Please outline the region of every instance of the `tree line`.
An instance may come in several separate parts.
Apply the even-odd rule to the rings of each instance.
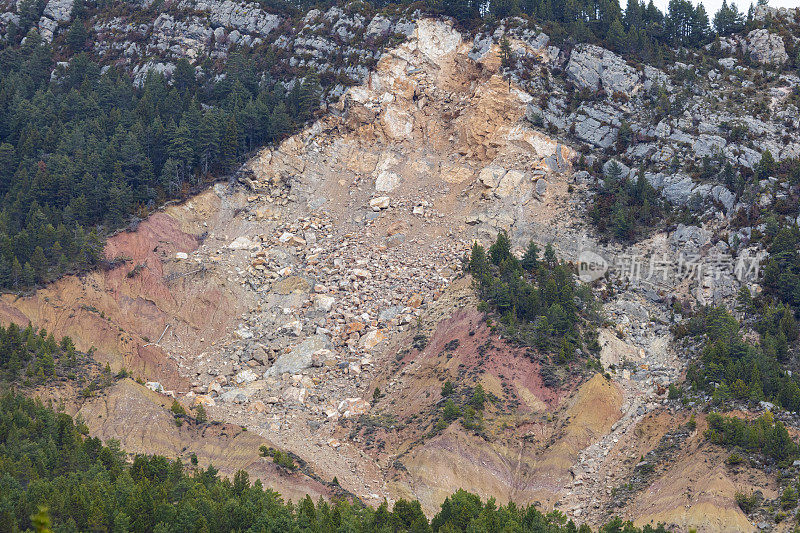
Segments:
[[[644,61],[660,62],[663,56],[670,54],[669,49],[681,47],[700,47],[711,42],[716,35],[724,36],[753,26],[752,12],[742,13],[733,2],[725,1],[711,19],[701,3],[694,3],[689,0],[670,0],[667,11],[663,12],[650,0],[627,0],[624,11],[619,0],[492,0],[485,2],[478,0],[427,0],[427,6],[431,11],[451,16],[467,26],[476,26],[487,19],[497,20],[516,15],[526,15],[544,26],[547,33],[556,41],[595,42],[617,52],[632,55]]]
[[[66,67],[55,68],[54,51],[32,31],[23,44],[0,49],[0,288],[14,289],[47,282],[66,272],[83,270],[101,262],[104,236],[167,199],[180,197],[198,185],[235,170],[245,153],[255,147],[282,139],[309,119],[319,103],[319,78],[312,73],[286,91],[283,85],[260,76],[264,59],[243,53],[232,54],[220,75],[199,83],[195,68],[185,60],[178,61],[170,84],[160,74],[149,74],[139,88],[127,74],[113,67],[102,67],[83,52],[75,55]]]
[[[48,333],[44,328],[38,329],[30,325],[23,329],[11,322],[7,327],[0,326],[0,381],[12,382],[22,375],[40,381],[56,376],[57,364],[67,368],[75,367],[77,360],[77,353],[71,338],[65,336],[60,341],[56,340],[52,333]]]
[[[708,428],[704,433],[705,438],[713,443],[728,447],[736,447],[752,452],[756,452],[779,462],[786,462],[797,458],[799,454],[798,445],[793,441],[784,425],[779,421],[775,421],[771,413],[767,413],[753,420],[745,420],[735,417],[722,416],[718,413],[711,413],[707,416]]]
[[[37,401],[12,393],[5,393],[0,398],[0,533],[26,531],[65,533],[88,531],[123,533],[134,532],[272,532],[279,533],[374,532],[378,533],[487,532],[503,531],[526,533],[591,532],[587,525],[578,526],[556,510],[545,515],[533,506],[498,505],[493,498],[484,502],[476,495],[460,490],[445,499],[438,513],[430,520],[423,513],[419,501],[398,500],[390,509],[386,501],[375,509],[345,500],[313,501],[308,495],[298,503],[285,502],[277,492],[264,488],[260,480],[252,482],[246,472],[240,471],[231,479],[221,477],[213,466],[201,468],[158,456],[136,456],[130,462],[117,441],[101,442],[97,437],[89,437],[87,427],[66,414],[56,412]],[[663,526],[638,528],[616,517],[599,530],[604,532],[649,533],[666,531]]]

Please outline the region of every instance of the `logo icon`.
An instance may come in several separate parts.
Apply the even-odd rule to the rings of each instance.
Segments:
[[[609,266],[607,261],[600,255],[590,250],[582,250],[578,257],[578,276],[581,281],[585,283],[590,283],[604,276]]]

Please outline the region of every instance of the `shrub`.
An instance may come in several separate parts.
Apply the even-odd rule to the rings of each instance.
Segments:
[[[746,514],[750,514],[757,508],[758,504],[758,498],[756,494],[751,492],[750,496],[740,492],[735,493],[735,499],[738,505],[742,510]]]
[[[170,409],[172,413],[178,416],[182,416],[187,414],[184,408],[177,400],[173,400],[173,402]]]
[[[461,412],[459,407],[449,398],[445,403],[443,408],[442,415],[444,420],[448,422],[452,421],[456,419],[460,416]]]
[[[454,385],[448,379],[443,385],[441,389],[441,396],[443,397],[447,397],[454,393]]]

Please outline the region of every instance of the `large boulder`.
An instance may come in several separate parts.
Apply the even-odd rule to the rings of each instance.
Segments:
[[[498,185],[494,192],[499,198],[506,198],[520,191],[520,187],[526,179],[526,175],[522,172],[517,170],[510,170],[503,175],[503,176],[500,180]]]
[[[747,34],[746,51],[753,60],[763,63],[778,64],[784,64],[788,59],[788,55],[785,50],[783,39],[778,35],[770,32],[766,29],[756,29]]]
[[[363,37],[368,40],[376,40],[385,38],[391,31],[392,22],[382,15],[376,15],[368,25]]]
[[[329,348],[329,342],[323,335],[314,335],[309,337],[295,347],[289,352],[281,355],[267,371],[264,377],[277,377],[284,373],[296,373],[312,366],[313,358],[313,354],[318,351]]]
[[[43,15],[57,22],[66,22],[70,20],[73,8],[74,0],[50,0],[44,8]]]

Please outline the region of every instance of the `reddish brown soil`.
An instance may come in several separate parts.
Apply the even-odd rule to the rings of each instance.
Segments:
[[[450,318],[440,323],[424,349],[420,352],[412,352],[413,360],[433,364],[444,354],[452,354],[452,359],[445,364],[452,374],[455,370],[458,377],[465,377],[472,381],[479,381],[482,375],[487,374],[501,380],[513,382],[526,388],[550,408],[557,406],[565,392],[549,388],[544,385],[539,372],[541,366],[538,360],[530,357],[528,353],[536,353],[527,348],[515,345],[499,337],[487,326],[483,314],[473,308],[464,308],[454,311]],[[458,346],[448,350],[448,344],[458,340]],[[525,402],[519,405],[525,410]]]
[[[166,275],[197,269],[199,265],[192,261],[176,261],[175,252],[191,253],[199,244],[198,238],[182,229],[180,221],[161,211],[144,220],[135,231],[119,233],[108,240],[104,254],[110,260],[117,259],[116,266],[108,270],[98,269],[85,274],[65,277],[28,296],[4,295],[0,300],[0,323],[15,322],[23,326],[30,323],[53,332],[57,337],[67,335],[73,338],[78,349],[84,351],[96,349],[95,359],[104,364],[108,361],[115,370],[125,367],[136,377],[161,382],[165,388],[184,392],[189,389],[188,380],[181,376],[175,363],[167,353],[196,353],[204,347],[201,338],[212,339],[229,326],[244,309],[246,301],[240,297],[241,287],[221,280],[212,272],[203,275],[169,280]],[[159,339],[169,323],[170,329],[160,345],[151,344]],[[136,275],[128,276],[135,268]]]

